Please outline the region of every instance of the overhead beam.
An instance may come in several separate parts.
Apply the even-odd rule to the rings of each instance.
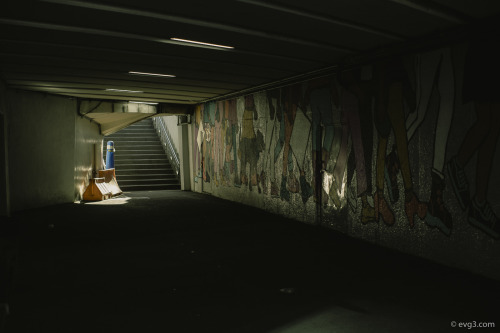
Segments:
[[[24,85],[54,87],[70,87],[74,85],[81,86],[95,87],[97,82],[103,87],[118,84],[130,87],[135,86],[141,89],[151,89],[168,90],[174,93],[184,94],[207,95],[211,95],[227,93],[229,89],[185,85],[175,84],[164,84],[154,83],[147,81],[144,82],[140,81],[105,79],[92,77],[79,77],[76,79],[73,77],[52,76],[48,77],[44,76],[43,78],[39,75],[34,77],[23,74],[14,73],[8,77],[8,85]],[[0,82],[4,79],[0,78]],[[7,81],[5,81],[5,85],[7,85]]]
[[[81,76],[91,76],[105,78],[116,78],[126,80],[126,74],[123,74],[123,71],[110,71],[95,69],[88,67],[78,67],[65,64],[61,65],[50,63],[37,63],[33,62],[29,64],[21,64],[18,62],[3,60],[0,66],[2,73],[12,73],[14,72],[32,74]],[[195,84],[199,86],[212,86],[222,88],[231,88],[244,87],[250,84],[257,84],[268,79],[254,78],[248,78],[247,81],[241,80],[241,76],[235,75],[214,76],[204,73],[198,77],[195,76],[195,70],[193,74],[188,77],[177,79],[175,82],[182,85]]]
[[[194,72],[197,78],[206,76],[224,78],[238,76],[240,82],[247,82],[256,79],[269,79],[275,77],[284,77],[300,73],[295,70],[280,70],[256,67],[242,64],[236,65],[219,64],[213,62],[197,63],[193,61],[185,61],[178,56],[179,61],[173,62],[175,58],[161,57],[129,57],[124,54],[91,54],[83,52],[75,56],[69,52],[64,52],[65,49],[52,48],[44,51],[40,48],[34,49],[33,48],[21,50],[14,47],[13,48],[5,47],[5,51],[0,46],[0,59],[6,62],[21,63],[49,64],[63,67],[69,65],[73,68],[89,68],[95,70],[103,70],[107,72],[115,72],[124,74],[130,76],[130,71],[144,71],[168,74],[174,74],[177,78],[162,78],[162,81],[175,81],[179,79],[192,77]]]
[[[116,46],[112,48],[99,46],[78,45],[67,41],[63,42],[51,42],[36,40],[24,40],[4,38],[0,38],[0,43],[6,50],[15,49],[22,47],[36,48],[35,51],[39,53],[42,50],[52,50],[56,48],[63,49],[72,53],[76,50],[80,50],[87,56],[96,58],[103,54],[109,54],[113,57],[125,55],[129,57],[142,57],[152,59],[156,61],[170,62],[174,61],[177,63],[181,62],[190,63],[194,62],[203,66],[212,66],[215,64],[223,66],[230,69],[236,67],[241,67],[248,68],[248,70],[263,69],[270,72],[281,71],[281,72],[288,71],[292,68],[298,73],[303,72],[299,69],[318,63],[317,61],[311,60],[306,62],[301,59],[290,59],[290,62],[286,62],[282,59],[278,61],[268,61],[260,60],[257,66],[253,57],[252,60],[236,59],[232,56],[231,59],[221,59],[221,57],[208,58],[191,53],[175,54],[158,52],[158,50],[147,52],[143,50],[120,48]],[[57,53],[63,53],[58,51]]]
[[[72,93],[72,92],[84,94],[92,94],[96,95],[98,94],[110,96],[110,93],[104,93],[105,89],[101,89],[100,85],[96,85],[93,87],[82,87],[74,86],[70,87],[58,86],[47,86],[28,84],[21,84],[13,82],[9,84],[10,87],[23,89],[28,90],[34,90],[51,92],[58,93]],[[177,91],[171,91],[157,92],[147,91],[139,95],[145,98],[152,98],[157,99],[159,98],[170,99],[174,97],[177,99],[187,100],[202,99],[212,97],[217,94],[204,94],[198,95],[181,93]],[[115,86],[121,88],[127,88],[120,86]]]
[[[415,10],[423,12],[429,15],[441,18],[454,23],[462,24],[466,23],[465,15],[458,14],[457,12],[453,10],[437,4],[430,1],[414,0],[387,0],[398,4],[411,8]]]
[[[41,42],[41,41],[10,39],[0,38],[0,43],[4,45],[5,50],[10,50],[11,48],[19,49],[19,47],[31,48],[30,54],[36,55],[35,52],[43,56],[43,50],[50,50],[45,53],[62,55],[59,50],[55,51],[55,47],[65,51],[73,52],[77,49],[82,51],[80,57],[96,60],[103,58],[102,53],[111,58],[116,59],[117,56],[133,58],[141,57],[148,60],[148,64],[152,61],[161,62],[176,62],[191,63],[195,62],[200,67],[213,66],[216,64],[222,67],[231,69],[238,67],[245,68],[249,71],[254,71],[260,69],[264,69],[268,71],[290,72],[288,69],[277,69],[276,65],[264,64],[260,63],[257,65],[254,63],[229,61],[218,58],[213,60],[201,57],[185,56],[157,53],[145,52],[137,50],[129,50],[123,49],[85,46],[68,43]],[[280,62],[274,62],[273,64],[280,64]]]
[[[161,64],[136,62],[136,63],[120,61],[88,59],[77,57],[67,57],[61,56],[28,54],[10,53],[0,51],[0,60],[5,64],[21,65],[25,64],[32,65],[41,65],[54,68],[71,68],[83,70],[93,70],[130,76],[129,71],[134,68],[155,68],[151,70],[158,70],[162,68]],[[204,67],[196,67],[178,66],[168,70],[177,76],[176,78],[163,79],[173,81],[180,79],[191,79],[195,77],[201,79],[225,81],[245,83],[250,83],[269,79],[273,77],[265,74],[265,71],[234,69],[233,71],[225,71]],[[284,73],[280,76],[289,76],[291,73]]]
[[[163,103],[162,103],[158,106],[157,110],[157,114],[166,115],[164,114],[173,115],[179,115],[192,114],[194,110],[193,109],[193,105],[185,104]]]
[[[104,102],[100,100],[91,100],[79,99],[78,107],[80,115],[84,115],[87,116],[91,114],[122,113],[141,113],[151,115],[157,113],[157,107],[155,106],[144,104],[134,104],[126,102]]]
[[[189,104],[195,104],[200,103],[203,101],[195,100],[181,100],[173,98],[171,99],[162,99],[146,98],[142,98],[135,96],[131,96],[126,98],[118,96],[90,94],[70,93],[62,93],[52,92],[52,94],[62,95],[66,96],[75,97],[98,100],[118,101],[125,102],[132,101],[151,102],[166,103]]]
[[[349,53],[355,52],[356,50],[334,45],[314,42],[307,40],[274,34],[270,33],[231,25],[179,16],[128,8],[120,6],[108,5],[84,1],[72,0],[40,0],[45,2],[97,10],[124,14],[144,17],[179,23],[220,30],[221,30],[268,39],[286,42],[310,47],[314,47]]]
[[[89,80],[112,80],[110,81],[118,80],[123,82],[123,84],[129,84],[130,79],[123,79],[121,74],[106,73],[106,76],[101,72],[93,72],[82,70],[59,70],[56,74],[52,68],[40,68],[36,66],[23,66],[15,69],[13,65],[8,65],[5,67],[0,66],[0,72],[9,83],[11,79],[40,80],[38,81],[56,80],[68,82],[89,82]],[[215,92],[220,92],[225,90],[242,89],[249,85],[238,83],[196,79],[190,80],[177,80],[174,86],[187,91],[193,87],[200,91]],[[142,81],[138,80],[132,80],[139,86]]]
[[[185,43],[178,42],[167,39],[150,36],[107,30],[72,26],[49,23],[12,19],[4,18],[0,18],[0,24],[33,28],[57,31],[71,32],[117,38],[129,39],[181,46],[186,46]],[[246,55],[270,58],[280,60],[278,59],[308,62],[312,60],[302,59],[295,57],[245,50],[225,49],[218,49],[212,48],[220,52],[229,52]],[[328,47],[324,44],[310,42],[308,46],[320,47],[324,49],[328,49],[350,54],[356,51],[355,50],[335,47]],[[193,44],[192,47],[207,49],[207,47],[204,47]]]
[[[383,31],[364,25],[346,21],[328,16],[316,14],[303,9],[296,9],[294,8],[267,2],[255,0],[238,0],[239,2],[261,7],[270,9],[303,17],[309,18],[314,20],[326,22],[332,24],[341,26],[367,33],[384,37],[398,41],[403,41],[404,38],[396,34],[390,33]]]
[[[9,86],[14,87],[24,87],[27,89],[39,87],[39,88],[62,89],[70,89],[75,90],[79,89],[94,90],[103,90],[111,86],[129,90],[134,89],[139,89],[154,93],[166,94],[202,98],[207,98],[221,93],[221,91],[216,92],[202,91],[200,92],[181,90],[174,86],[164,87],[155,87],[141,86],[119,81],[115,81],[108,83],[104,83],[100,81],[96,82],[95,80],[91,83],[82,83],[81,81],[65,82],[51,81],[47,80],[43,81],[35,80],[29,80],[9,79]]]

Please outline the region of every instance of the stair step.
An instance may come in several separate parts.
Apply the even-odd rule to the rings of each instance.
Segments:
[[[124,132],[138,130],[154,130],[154,126],[151,124],[147,125],[132,125],[123,129],[117,132]],[[117,133],[116,131],[115,133]]]
[[[140,139],[148,138],[152,140],[153,141],[159,141],[159,139],[157,135],[151,135],[149,132],[148,134],[144,133],[145,134],[137,133],[132,133],[130,134],[125,134],[115,135],[107,137],[106,138],[107,141],[113,141],[130,140],[128,141],[134,140],[137,138],[142,138]]]
[[[149,164],[153,165],[164,164],[170,165],[170,161],[165,157],[164,158],[156,159],[133,158],[131,159],[115,159],[115,164],[120,166],[123,165],[129,165],[135,164],[133,165],[142,164]]]
[[[135,130],[139,130],[146,129],[154,130],[154,126],[151,122],[151,124],[137,125],[131,125],[118,131],[119,132]]]
[[[168,185],[177,184],[179,180],[175,179],[156,179],[153,178],[149,179],[140,179],[128,180],[120,179],[119,182],[119,186],[143,185]]]
[[[131,137],[119,138],[114,138],[107,141],[113,141],[115,144],[116,147],[116,143],[131,142],[129,141],[141,142],[148,141],[160,143],[160,139],[159,141],[158,137],[150,136],[144,136],[142,137],[135,136]]]
[[[141,145],[129,146],[121,147],[120,150],[122,152],[135,152],[152,151],[156,151],[156,150],[164,152],[163,146],[160,145],[162,144],[158,144],[154,145]]]
[[[168,170],[172,170],[172,169],[169,163],[163,163],[161,164],[122,164],[116,167],[115,169],[120,169],[125,170],[136,169],[140,170],[141,169]]]
[[[123,132],[122,131],[116,132],[107,136],[106,137],[106,138],[111,137],[121,137],[138,135],[141,136],[145,135],[152,136],[157,136],[156,130],[152,129],[153,130],[135,130]]]
[[[155,131],[145,130],[133,130],[135,131],[123,132],[125,133],[117,132],[110,135],[106,136],[106,138],[120,137],[137,136],[142,136],[146,135],[150,136],[157,135]]]
[[[144,149],[138,150],[131,150],[121,149],[120,151],[116,152],[115,151],[115,156],[119,155],[121,157],[125,156],[129,156],[146,155],[152,155],[163,154],[165,155],[164,149],[160,147],[155,149],[151,148]]]
[[[167,157],[163,151],[158,153],[146,153],[143,151],[138,151],[134,153],[128,153],[130,152],[124,153],[122,150],[119,154],[115,153],[115,161],[119,160],[134,159],[163,159],[167,158]]]
[[[121,142],[126,141],[124,142],[131,141],[147,141],[160,142],[159,138],[156,136],[140,136],[134,135],[136,136],[116,137],[110,138],[108,141],[112,141],[116,143],[117,142]],[[106,144],[107,142],[107,141],[105,142]]]
[[[123,129],[115,133],[125,132],[140,131],[156,131],[156,130],[152,124],[151,125],[141,126],[132,126],[128,128]]]
[[[122,147],[119,149],[115,148],[115,160],[118,158],[122,158],[125,156],[132,156],[134,157],[138,155],[160,155],[167,156],[163,147],[159,146],[133,146],[133,148],[129,147],[126,148]],[[105,156],[107,152],[105,149],[102,154]]]
[[[115,155],[114,153],[115,160],[118,159],[122,159],[127,157],[128,156],[131,158],[135,158],[141,155],[148,156],[150,156],[149,157],[158,155],[158,157],[163,156],[167,156],[165,153],[164,149],[161,147],[157,147],[156,149],[152,148],[148,148],[137,150],[132,150],[124,149],[116,150],[115,148]],[[103,154],[106,155],[106,151],[104,151]]]
[[[168,160],[165,156],[164,158],[158,159],[144,159],[140,158],[134,159],[115,159],[115,165],[120,165],[118,166],[133,164],[145,164],[158,165],[165,164],[169,165]]]
[[[161,142],[151,119],[147,119],[134,124],[117,132],[105,137],[103,144],[104,155],[106,155],[107,141],[113,141],[116,150],[114,156],[116,177],[122,191],[157,190],[173,190],[180,189],[180,184],[177,173],[172,167]]]
[[[128,145],[136,143],[136,144],[143,145],[152,145],[156,144],[161,145],[160,139],[152,137],[150,138],[142,138],[145,139],[149,139],[147,140],[140,140],[138,143],[135,138],[128,138],[124,139],[116,140],[115,145],[116,147],[116,143],[124,145]]]
[[[119,177],[131,175],[152,175],[156,174],[156,175],[160,174],[167,175],[175,175],[176,177],[176,173],[172,168],[168,169],[146,169],[148,168],[140,169],[135,169],[131,168],[133,169],[121,169],[115,170],[115,171],[117,178]]]
[[[152,122],[152,121],[148,122],[139,122],[131,125],[126,128],[146,127],[154,127],[153,123]]]
[[[175,173],[164,173],[162,174],[157,172],[155,173],[141,173],[125,174],[121,174],[117,175],[117,180],[118,178],[120,182],[130,180],[152,179],[159,179],[163,180],[170,179],[175,179],[177,182],[177,177]],[[157,171],[159,170],[155,170],[153,171]]]
[[[137,141],[121,140],[117,142],[113,142],[115,143],[115,149],[122,146],[124,147],[129,146],[127,147],[136,146],[147,145],[154,146],[152,145],[161,146],[161,144],[159,140],[155,141],[150,140],[146,141]]]
[[[120,186],[123,192],[124,191],[137,191],[158,190],[180,190],[181,187],[180,184],[161,184],[157,185],[136,185]]]

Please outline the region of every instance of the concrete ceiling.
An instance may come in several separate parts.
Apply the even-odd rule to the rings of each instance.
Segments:
[[[223,0],[217,1],[195,0],[174,1],[136,0],[81,1],[71,0],[17,0],[0,2],[0,76],[10,87],[92,99],[119,101],[138,101],[183,104],[194,104],[328,68],[348,58],[396,45],[400,45],[474,22],[500,12],[500,0],[307,0]],[[170,39],[178,38],[231,46],[235,49],[217,49],[196,47]],[[131,75],[130,71],[176,75],[172,78]],[[134,92],[110,91],[105,89],[129,90]]]

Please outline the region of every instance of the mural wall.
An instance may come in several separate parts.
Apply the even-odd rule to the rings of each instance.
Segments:
[[[193,137],[194,182],[200,183],[199,189],[217,196],[249,204],[306,222],[323,225],[372,242],[500,279],[499,241],[500,187],[500,161],[496,147],[500,130],[499,83],[494,81],[499,73],[496,54],[488,44],[478,40],[472,45],[455,45],[408,56],[389,58],[355,68],[341,69],[335,74],[230,100],[199,105],[195,111]]]

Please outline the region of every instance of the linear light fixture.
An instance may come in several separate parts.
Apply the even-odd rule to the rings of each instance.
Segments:
[[[129,71],[128,73],[132,75],[147,76],[164,77],[172,78],[177,76],[174,75],[166,74],[151,73],[143,72]]]
[[[177,38],[169,38],[174,41],[190,44],[194,44],[191,46],[197,46],[211,48],[230,49],[234,49],[234,47],[217,44],[203,42],[190,40]]]
[[[159,103],[155,102],[149,102],[133,101],[129,101],[129,103],[138,104],[156,105],[160,104]]]
[[[143,93],[143,91],[124,90],[122,89],[113,89],[109,88],[104,90],[109,91],[116,92],[129,93]]]

